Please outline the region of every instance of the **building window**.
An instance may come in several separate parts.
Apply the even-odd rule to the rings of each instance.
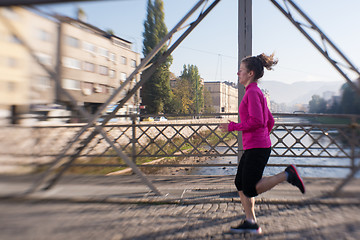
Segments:
[[[51,86],[51,82],[49,77],[47,76],[36,76],[36,85],[43,88],[50,88]]]
[[[100,65],[99,68],[99,74],[104,75],[108,75],[108,67]]]
[[[92,44],[88,42],[84,41],[83,44],[83,49],[86,51],[96,54],[96,49],[95,45]]]
[[[82,82],[82,93],[87,96],[92,95],[93,91],[93,83],[87,82]]]
[[[10,57],[7,59],[7,66],[11,68],[16,68],[18,66],[18,62],[17,59]]]
[[[63,79],[63,87],[64,89],[73,90],[78,90],[82,89],[80,87],[80,81],[72,79]]]
[[[132,59],[131,60],[131,67],[135,68],[136,66],[136,61]]]
[[[98,84],[94,84],[94,92],[97,93],[102,93],[103,91],[102,85]]]
[[[99,49],[99,53],[100,55],[105,57],[108,58],[109,57],[109,53],[107,49],[101,47],[97,48]]]
[[[113,87],[108,87],[108,89],[107,89],[109,94],[111,95],[115,92],[115,88]]]
[[[67,45],[75,48],[79,48],[80,44],[79,40],[77,38],[70,36],[66,36],[66,43]]]
[[[12,20],[16,20],[20,17],[19,16],[12,8],[8,7],[7,8],[3,8],[2,10],[2,14],[7,18]]]
[[[115,70],[110,69],[109,72],[109,77],[111,78],[115,78],[116,77],[116,73]]]
[[[125,56],[121,56],[120,61],[120,63],[126,65],[127,63],[127,58]]]
[[[21,40],[15,35],[13,33],[10,37],[10,42],[12,43],[21,44]]]
[[[84,62],[84,70],[90,72],[95,72],[95,65],[92,63],[88,62]]]
[[[51,65],[52,63],[52,56],[49,55],[44,53],[35,53],[36,56],[40,62],[41,63],[45,65]]]
[[[125,81],[127,76],[126,73],[122,72],[120,74],[120,79],[121,81]]]
[[[109,55],[109,59],[114,62],[116,61],[116,54],[115,53],[111,53],[110,51]]]
[[[42,29],[37,29],[37,38],[42,41],[50,42],[51,41],[51,37],[50,33],[49,33],[46,31]]]
[[[68,57],[63,57],[63,66],[69,68],[75,69],[79,69],[80,71],[81,67],[81,62],[80,60]]]
[[[8,82],[7,84],[7,88],[8,92],[15,92],[16,88],[16,82]]]

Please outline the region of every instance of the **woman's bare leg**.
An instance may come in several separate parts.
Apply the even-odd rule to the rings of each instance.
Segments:
[[[256,222],[256,218],[254,208],[255,203],[255,199],[254,197],[250,198],[244,195],[245,194],[241,191],[239,191],[239,195],[241,200],[242,205],[244,209],[246,217],[246,219],[251,221]]]
[[[276,186],[278,184],[286,180],[287,178],[287,176],[285,172],[282,172],[278,174],[273,176],[267,177],[263,177],[256,185],[256,190],[258,194],[260,194],[269,190]]]

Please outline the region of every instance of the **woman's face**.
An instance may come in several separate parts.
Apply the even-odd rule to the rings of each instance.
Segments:
[[[239,71],[237,74],[239,79],[238,78],[239,83],[246,87],[248,85],[252,82],[254,75],[252,71],[248,71],[246,64],[242,63],[241,63]]]

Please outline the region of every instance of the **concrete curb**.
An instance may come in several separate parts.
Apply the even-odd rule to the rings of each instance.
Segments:
[[[183,205],[192,204],[204,204],[206,203],[211,204],[235,202],[241,203],[240,198],[201,198],[179,199],[162,199],[161,197],[155,198],[138,198],[134,199],[130,198],[106,197],[48,197],[25,195],[9,195],[7,196],[0,196],[0,201],[25,202],[50,203],[92,203],[121,204],[173,204]],[[287,205],[308,205],[312,204],[325,205],[349,205],[360,206],[360,199],[329,198],[317,198],[296,200],[276,199],[272,199],[260,198],[256,200],[256,204]]]

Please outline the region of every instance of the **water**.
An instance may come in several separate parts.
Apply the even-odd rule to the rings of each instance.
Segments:
[[[279,157],[270,157],[268,164],[293,164],[334,165],[350,166],[350,160],[340,158],[336,159],[330,158],[301,158]],[[324,167],[318,168],[303,167],[299,167],[298,170],[302,177],[308,177],[333,178],[345,178],[351,171],[347,168],[328,168]],[[237,170],[237,166],[231,166],[227,167],[203,167],[195,168],[188,174],[195,175],[235,175]],[[237,157],[216,157],[205,162],[211,164],[222,164],[237,163]],[[270,167],[266,167],[264,172],[264,176],[270,176],[278,173],[284,170],[285,167]],[[360,179],[360,172],[355,176]]]
[[[338,145],[335,145],[332,141],[337,138],[339,132],[335,129],[330,129],[326,132],[311,130],[311,137],[302,130],[296,129],[291,131],[291,134],[285,129],[278,128],[271,136],[272,143],[276,143],[278,139],[282,139],[283,143],[277,143],[276,150],[279,155],[287,151],[286,146],[291,146],[291,150],[295,152],[299,156],[305,149],[305,147],[313,146],[315,147],[308,150],[313,154],[317,155],[322,153],[325,154],[324,158],[304,157],[270,157],[268,164],[272,164],[319,165],[326,165],[351,166],[351,160],[345,157],[343,158],[330,158],[326,155],[337,156],[339,155]],[[319,168],[303,167],[299,167],[298,170],[303,177],[341,178],[345,178],[350,172],[350,168],[335,168],[323,167]],[[205,167],[195,168],[188,174],[197,175],[235,175],[238,167],[232,166],[228,167]],[[237,164],[237,157],[217,157],[209,159],[206,163],[211,164]],[[284,170],[284,167],[265,167],[264,176],[268,176],[276,174]],[[278,122],[297,123],[299,122],[306,123],[307,119],[291,118],[286,118],[286,120],[279,119],[275,120]],[[226,147],[217,147],[217,151],[222,152],[226,151]],[[316,149],[319,144],[325,148],[327,152],[320,148]],[[360,172],[358,172],[355,178],[360,178]],[[301,139],[301,143],[297,143],[295,139]],[[356,164],[360,164],[360,159],[356,159]],[[340,152],[340,156],[344,156],[344,154]],[[349,154],[349,149],[345,150]],[[314,142],[315,138],[318,143]],[[284,147],[283,150],[279,148]]]

